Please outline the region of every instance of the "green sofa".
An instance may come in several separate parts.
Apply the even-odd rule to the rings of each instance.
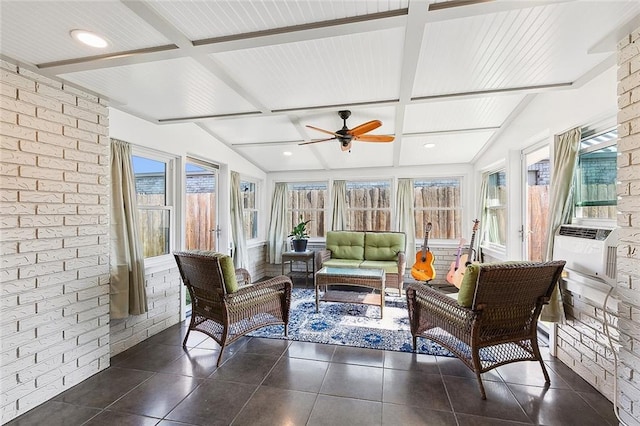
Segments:
[[[320,252],[319,259],[319,267],[325,266],[351,268],[383,269],[386,273],[385,288],[396,288],[403,295],[403,288],[406,259],[405,253],[406,247],[406,235],[402,232],[351,231],[328,231],[326,237],[326,249]]]

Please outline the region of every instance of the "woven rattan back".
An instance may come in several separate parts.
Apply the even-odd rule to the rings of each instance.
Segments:
[[[547,302],[555,285],[559,278],[565,263],[563,260],[543,263],[483,265],[479,272],[474,301],[472,309],[482,311],[481,334],[502,334],[509,330],[519,329],[526,330],[534,326],[543,304]]]
[[[205,305],[214,306],[221,303],[226,291],[221,267],[219,258],[214,256],[201,253],[194,253],[188,252],[175,252],[174,254],[183,282],[190,293],[192,302],[194,307]]]

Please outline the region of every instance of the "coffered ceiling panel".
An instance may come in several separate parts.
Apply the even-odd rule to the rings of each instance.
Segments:
[[[351,152],[341,151],[339,141],[331,141],[327,143],[315,144],[315,148],[321,157],[330,169],[340,169],[370,167],[391,167],[393,164],[393,143],[375,143],[353,142]]]
[[[408,166],[470,162],[518,112],[541,92],[574,90],[614,67],[617,40],[640,26],[640,0],[449,0],[134,0],[40,1],[0,0],[0,58],[90,91],[107,100],[111,106],[164,127],[179,122],[199,127],[267,172],[272,171],[398,166]],[[373,144],[354,142],[351,153],[341,152],[338,140],[299,146],[300,141],[313,141],[331,136],[304,126],[311,125],[333,133],[343,127],[338,110],[351,110],[348,129],[377,118],[383,125],[369,133],[395,135],[393,143]],[[84,29],[104,35],[110,44],[100,51],[79,45],[68,35],[72,29]],[[434,143],[437,147],[426,151],[424,143]]]
[[[401,27],[386,30],[268,46],[220,53],[212,55],[234,79],[272,110],[355,103],[397,99],[400,79],[403,37],[404,31]]]
[[[151,7],[192,40],[197,40],[266,30],[377,13],[406,8],[409,0],[385,0],[363,1],[346,0],[334,1],[302,0],[257,1],[217,0],[208,2],[178,1],[155,1],[150,3]]]
[[[504,96],[482,97],[436,101],[428,103],[414,104],[406,106],[403,130],[404,134],[424,132],[445,131],[465,129],[473,129],[491,127],[500,127],[518,104],[524,99],[524,95],[502,95]]]
[[[160,120],[169,118],[256,111],[252,105],[195,61],[189,58],[176,59],[71,73],[62,75],[63,78],[98,93],[108,93],[115,105],[135,114]]]
[[[445,164],[468,163],[474,158],[478,151],[482,149],[494,133],[494,131],[479,131],[475,132],[408,137],[403,138],[399,165],[406,166],[414,166],[428,164]],[[426,149],[425,144],[433,144],[434,146]]]
[[[587,54],[588,50],[610,31],[610,24],[619,24],[627,21],[640,11],[640,1],[632,6],[627,2],[570,1],[545,4],[541,6],[524,8],[430,23],[426,26],[412,96],[426,96],[566,83],[571,83],[611,54]]]
[[[0,4],[2,23],[0,27],[2,54],[35,64],[39,64],[89,56],[119,52],[170,44],[169,40],[142,19],[134,14],[122,3],[114,1],[7,1],[3,0]],[[71,38],[69,32],[74,29],[85,29],[103,35],[109,43],[108,47],[99,51],[77,43]]]
[[[276,171],[280,171],[297,170],[301,171],[308,170],[320,170],[324,168],[320,160],[311,152],[312,148],[295,144],[289,144],[285,145],[251,146],[240,146],[234,147],[239,153],[259,167],[265,170]],[[292,155],[284,155],[285,151]]]
[[[226,143],[233,145],[239,144],[256,143],[292,141],[302,142],[302,136],[288,116],[283,115],[267,116],[245,117],[215,120],[206,120],[201,124]]]

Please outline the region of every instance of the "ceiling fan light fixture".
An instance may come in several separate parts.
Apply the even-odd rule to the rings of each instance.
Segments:
[[[108,44],[107,40],[103,37],[95,33],[88,31],[79,29],[75,29],[70,32],[70,36],[75,40],[85,45],[96,48],[107,48]]]

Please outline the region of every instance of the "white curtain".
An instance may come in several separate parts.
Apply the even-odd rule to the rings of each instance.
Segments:
[[[234,264],[236,268],[248,268],[248,253],[243,219],[244,215],[242,194],[240,186],[240,177],[239,172],[231,171],[231,230],[233,241],[235,248],[233,255]]]
[[[478,229],[476,235],[478,236],[477,241],[474,242],[474,245],[477,244],[478,250],[477,250],[475,259],[478,261],[482,261],[481,244],[485,236],[486,229],[487,225],[488,216],[486,206],[488,195],[488,181],[490,173],[487,172],[482,175],[480,193],[480,209],[478,213],[477,217],[479,221]]]
[[[345,230],[347,225],[346,190],[346,181],[342,180],[334,180],[332,189],[333,195],[332,229],[334,231]]]
[[[415,257],[416,252],[415,245],[415,235],[414,196],[414,183],[412,179],[398,179],[398,185],[396,201],[396,209],[395,226],[397,230],[406,233],[406,257],[411,263]]]
[[[574,175],[578,157],[581,135],[581,128],[575,128],[563,134],[555,136],[553,151],[553,159],[549,200],[549,210],[546,249],[544,261],[553,260],[553,250],[554,234],[557,227],[571,221],[573,209],[573,197]],[[561,294],[557,285],[551,297],[549,304],[544,306],[540,319],[549,322],[564,322],[565,318]]]
[[[112,319],[126,318],[130,315],[139,315],[148,311],[145,285],[143,249],[138,226],[138,211],[136,199],[135,179],[131,159],[131,148],[129,144],[120,140],[111,139],[111,204],[110,227],[110,315]]]
[[[287,183],[276,183],[275,185],[271,209],[271,213],[268,236],[268,262],[274,264],[280,264],[282,261],[282,255],[288,233],[286,227],[286,213],[287,187]]]

